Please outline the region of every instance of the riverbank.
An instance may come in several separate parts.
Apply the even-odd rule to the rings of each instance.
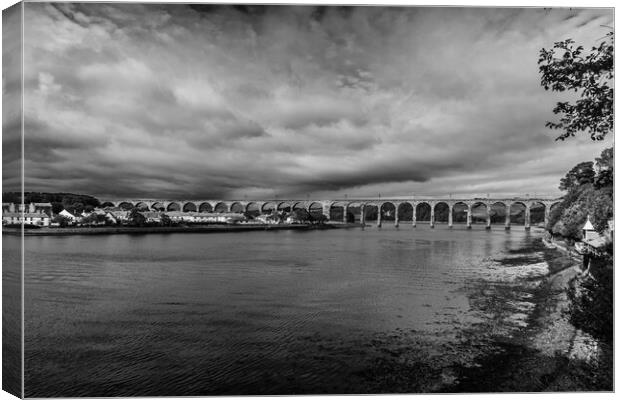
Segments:
[[[571,280],[581,272],[580,266],[573,253],[563,248],[545,252],[550,273],[536,291],[533,301],[536,305],[527,322],[526,328],[513,335],[496,337],[495,344],[498,349],[491,354],[476,360],[477,366],[473,368],[461,368],[457,374],[457,382],[442,388],[440,392],[488,392],[613,391],[613,349],[608,345],[597,341],[589,335],[576,328],[570,323],[566,314],[569,304],[567,292]],[[542,242],[547,246],[549,242]]]
[[[365,345],[377,354],[371,365],[359,371],[365,390],[357,393],[463,393],[605,391],[613,390],[613,349],[599,342],[571,325],[566,314],[569,304],[566,292],[571,280],[580,273],[580,263],[567,253],[547,247],[539,237],[532,246],[507,251],[501,258],[490,260],[477,279],[470,280],[463,289],[471,308],[480,319],[459,332],[454,340],[444,343],[436,338],[400,331],[392,332],[380,337]]]
[[[162,227],[157,226],[153,227],[79,227],[53,228],[28,229],[24,230],[24,236],[55,236],[78,235],[100,235],[123,234],[191,233],[213,233],[236,232],[259,231],[290,230],[303,231],[310,230],[325,229],[348,228],[360,225],[352,224],[299,225],[290,224],[270,225],[266,224],[256,225],[251,225],[205,225]],[[2,234],[12,235],[17,236],[21,236],[21,229],[3,227]]]

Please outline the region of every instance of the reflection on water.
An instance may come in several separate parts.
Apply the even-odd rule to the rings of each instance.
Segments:
[[[215,394],[350,393],[374,390],[366,384],[368,370],[377,367],[377,360],[390,351],[407,352],[421,358],[436,356],[485,317],[471,304],[470,282],[494,270],[495,260],[511,249],[528,246],[535,235],[523,231],[446,229],[421,226],[299,232],[279,231],[201,234],[180,234],[43,237],[26,237],[25,299],[26,333],[26,396],[200,395]],[[384,345],[389,339],[400,343],[396,348]]]

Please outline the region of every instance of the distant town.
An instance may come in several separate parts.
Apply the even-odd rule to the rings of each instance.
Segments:
[[[23,225],[27,228],[53,227],[51,228],[110,226],[123,226],[132,227],[202,225],[208,224],[231,225],[245,224],[250,225],[307,224],[322,224],[328,219],[321,214],[314,215],[306,210],[297,209],[290,212],[272,210],[271,214],[250,213],[231,213],[180,211],[153,211],[134,208],[129,210],[118,207],[87,207],[80,211],[63,209],[57,213],[53,212],[52,203],[32,203],[26,204],[2,203],[2,222],[5,227],[15,227]]]

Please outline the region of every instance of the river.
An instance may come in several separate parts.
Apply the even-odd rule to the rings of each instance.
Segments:
[[[499,226],[488,232],[478,225],[470,230],[439,225],[435,230],[423,225],[412,227],[259,232],[42,237],[25,237],[25,381],[27,397],[80,396],[355,393],[426,392],[438,390],[458,379],[454,367],[474,365],[478,356],[493,349],[493,339],[499,335],[508,336],[527,325],[527,317],[535,305],[530,301],[538,283],[548,272],[543,251],[533,245],[541,233],[515,228],[507,233]],[[3,236],[5,249],[20,238]]]

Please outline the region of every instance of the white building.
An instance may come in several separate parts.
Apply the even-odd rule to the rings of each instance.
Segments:
[[[42,212],[33,213],[27,212],[24,213],[20,212],[5,212],[2,216],[2,220],[3,224],[22,224],[41,226],[50,226],[50,216]]]
[[[146,211],[142,211],[144,212],[138,212],[145,218],[145,222],[153,223],[157,223],[161,222],[161,219],[162,213],[158,212]]]
[[[130,211],[107,211],[105,215],[106,219],[112,223],[113,224],[123,223],[127,221],[128,221]]]
[[[64,217],[73,222],[76,222],[78,219],[78,217],[73,214],[65,209],[64,209],[57,215]]]
[[[244,215],[237,213],[213,213],[193,212],[172,211],[164,213],[174,222],[193,223],[235,223],[245,221],[246,219]]]

